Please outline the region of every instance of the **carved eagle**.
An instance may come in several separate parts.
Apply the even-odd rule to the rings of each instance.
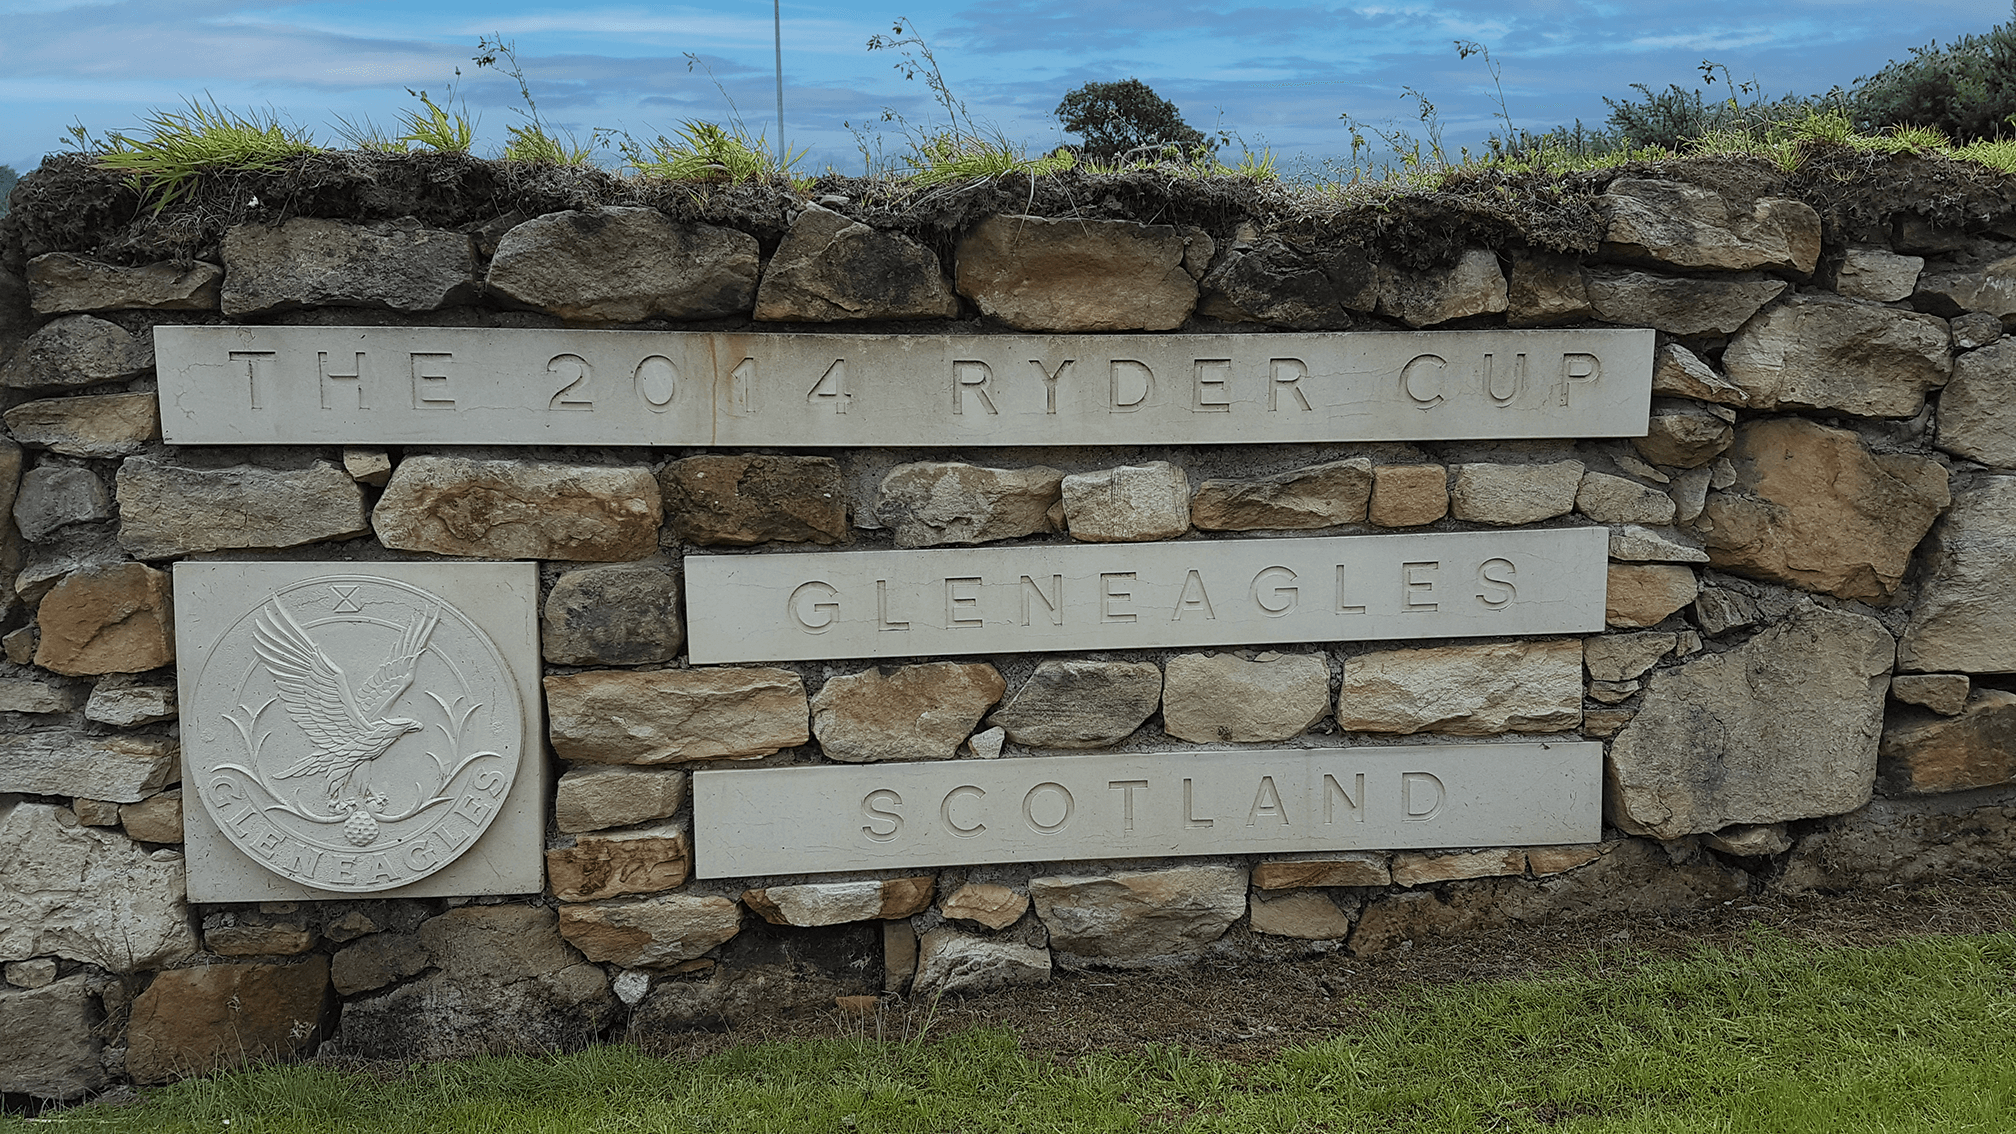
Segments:
[[[345,673],[317,644],[277,600],[269,602],[254,624],[254,644],[258,657],[273,678],[287,713],[309,740],[311,750],[279,774],[280,779],[327,773],[330,802],[335,803],[359,767],[383,755],[399,737],[424,729],[422,722],[410,718],[381,716],[387,707],[411,685],[417,661],[438,621],[438,613],[421,609],[404,629],[396,646],[359,689],[353,690]]]

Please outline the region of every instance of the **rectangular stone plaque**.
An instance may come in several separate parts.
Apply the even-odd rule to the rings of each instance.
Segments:
[[[1600,834],[1602,744],[1581,741],[1097,755],[824,767],[700,771],[693,774],[696,876],[702,878],[1034,861],[1260,853],[1564,844],[1598,841]]]
[[[1628,329],[1503,330],[1219,335],[886,335],[439,328],[162,326],[155,330],[163,436],[172,445],[319,443],[876,446],[1286,442],[1642,436],[1648,424],[1654,331]]]
[[[694,663],[959,655],[964,654],[1601,632],[1605,623],[1608,533],[1603,527],[1146,543],[1005,545],[976,548],[685,556],[689,652]]]
[[[188,895],[201,902],[536,893],[543,889],[545,774],[537,636],[538,578],[533,563],[182,562],[174,566]]]

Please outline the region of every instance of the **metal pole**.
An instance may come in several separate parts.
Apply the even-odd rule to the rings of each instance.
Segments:
[[[781,0],[773,0],[773,29],[775,48],[777,117],[777,163],[781,172],[785,161],[784,118],[784,88],[782,70],[781,39]]]

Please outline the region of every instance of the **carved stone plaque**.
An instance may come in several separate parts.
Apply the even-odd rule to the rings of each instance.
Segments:
[[[689,652],[693,663],[955,655],[985,653],[1599,632],[1604,628],[1608,532],[1601,527],[1563,529],[1107,544],[1016,544],[977,548],[685,556]]]
[[[1601,838],[1601,744],[1592,741],[1094,755],[850,766],[700,771],[693,775],[696,877],[705,878],[992,863],[1222,854],[1542,845],[1594,842]]]
[[[1190,335],[893,335],[307,326],[163,326],[155,329],[163,436],[171,444],[333,443],[857,446],[1163,444],[1643,436],[1647,427],[1655,332],[1630,328]]]
[[[187,808],[190,898],[201,901],[263,900],[288,892],[317,897],[535,892],[541,888],[543,767],[538,740],[536,566],[525,564],[177,563],[175,590],[185,776],[201,805]]]

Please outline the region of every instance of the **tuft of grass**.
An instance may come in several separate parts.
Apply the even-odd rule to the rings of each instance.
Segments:
[[[727,127],[699,120],[686,120],[676,129],[676,139],[661,135],[646,147],[630,146],[626,155],[630,165],[642,176],[733,184],[788,176],[804,151],[786,154],[781,165],[770,153],[764,135],[751,135],[738,125]]]
[[[562,138],[549,133],[538,122],[529,125],[507,127],[508,139],[502,153],[502,159],[548,164],[583,166],[592,164],[594,146],[581,144],[571,136]]]
[[[985,181],[1014,171],[1039,176],[1072,168],[1077,160],[1068,150],[1061,149],[1038,158],[1030,158],[1003,137],[987,137],[976,134],[947,131],[916,141],[907,159],[911,166],[909,177],[916,186],[929,187],[956,182]]]
[[[102,141],[91,139],[79,129],[72,134],[95,152],[100,168],[122,172],[157,214],[192,189],[201,174],[226,171],[263,172],[280,168],[290,159],[319,150],[305,129],[283,122],[275,111],[237,113],[211,99],[208,105],[192,99],[183,111],[155,110],[144,116],[141,130],[109,132]]]
[[[416,143],[438,152],[469,153],[474,140],[474,123],[465,113],[453,112],[435,103],[424,89],[416,91],[409,88],[408,93],[420,101],[422,109],[401,111],[401,117],[406,133],[393,140],[398,144]]]
[[[77,1130],[281,1134],[372,1128],[522,1134],[534,1132],[700,1130],[889,1132],[1134,1131],[1145,1127],[1238,1134],[1365,1131],[1656,1134],[1709,1130],[1828,1134],[1845,1129],[1907,1132],[2006,1131],[2016,1102],[2016,934],[1914,938],[1874,948],[1813,948],[1758,930],[1742,947],[1655,960],[1623,954],[1583,956],[1535,979],[1407,989],[1380,1007],[1338,998],[1334,1037],[1254,1062],[1165,1044],[1094,1052],[1066,1060],[1023,1052],[1012,1033],[980,1029],[940,1039],[874,1042],[856,1022],[832,1039],[744,1046],[701,1059],[657,1059],[620,1045],[565,1055],[458,1060],[370,1074],[301,1064],[232,1072],[150,1091],[131,1107],[88,1106],[25,1120],[0,1119],[0,1132],[69,1126]]]

